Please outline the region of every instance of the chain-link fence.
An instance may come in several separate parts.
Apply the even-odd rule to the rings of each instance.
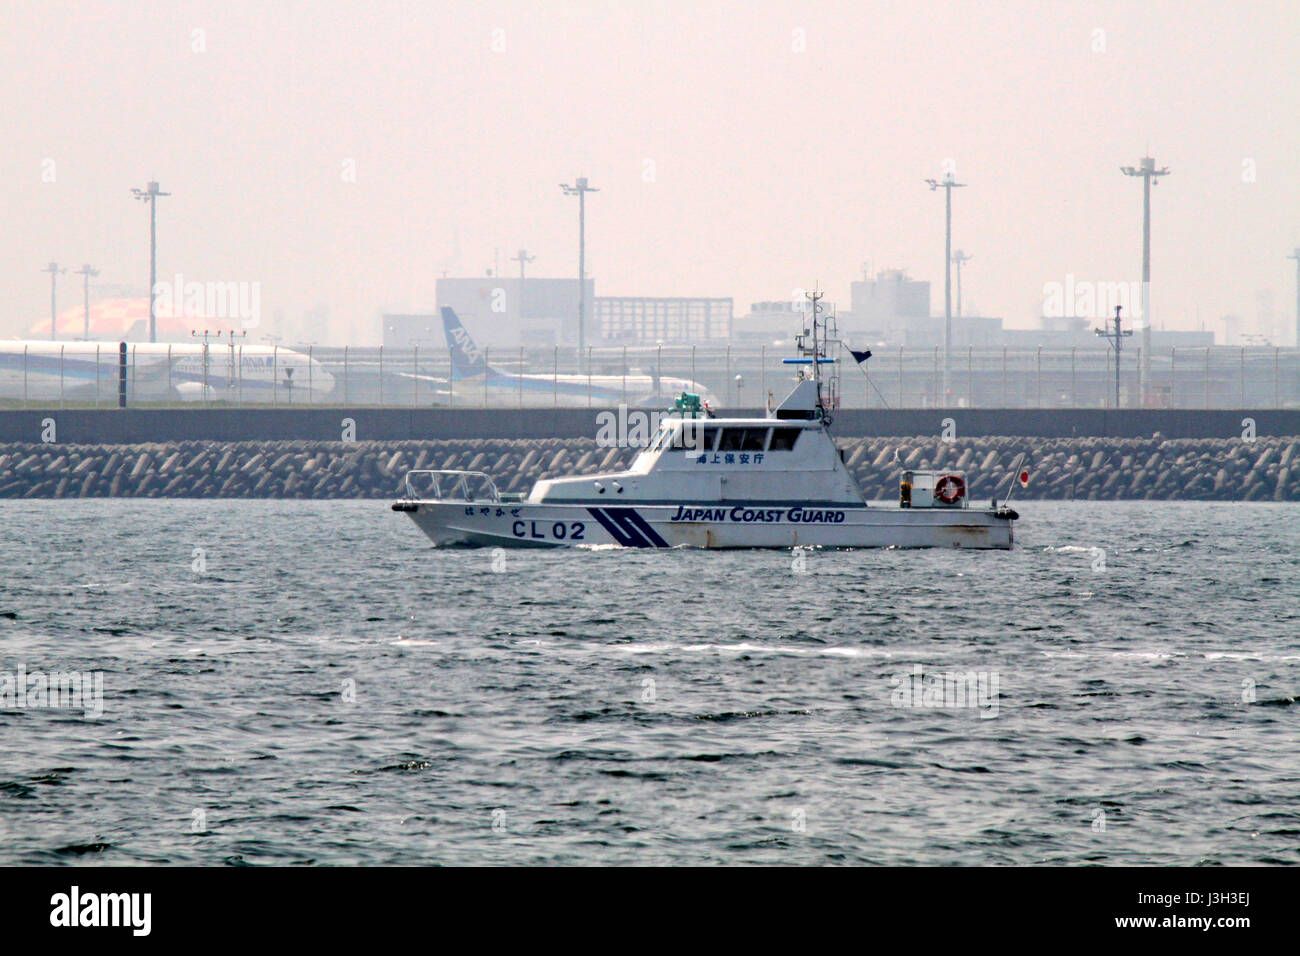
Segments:
[[[124,360],[111,345],[49,343],[0,354],[0,402],[9,407],[114,407],[121,375],[125,376],[127,405],[192,404],[250,406],[347,405],[351,406],[512,408],[641,406],[663,407],[684,390],[700,391],[718,408],[760,408],[769,398],[779,401],[791,387],[792,371],[782,361],[790,350],[765,346],[591,347],[582,356],[573,348],[484,349],[486,373],[460,375],[448,350],[437,349],[211,346],[128,345]],[[1115,354],[1107,349],[967,349],[955,351],[946,364],[942,348],[881,348],[859,366],[845,352],[841,365],[841,406],[852,408],[1104,408],[1117,406]],[[1187,347],[1152,353],[1146,406],[1175,408],[1300,407],[1300,348]],[[1139,406],[1141,348],[1123,351],[1117,377],[1119,407]]]

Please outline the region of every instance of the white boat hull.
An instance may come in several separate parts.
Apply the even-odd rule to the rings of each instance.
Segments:
[[[1011,549],[1015,512],[959,508],[907,508],[885,505],[868,506],[710,503],[706,504],[608,504],[422,500],[401,500],[392,509],[406,513],[435,545],[464,545],[502,547],[585,547],[614,545],[628,547],[769,548],[815,547],[848,548],[938,548]]]

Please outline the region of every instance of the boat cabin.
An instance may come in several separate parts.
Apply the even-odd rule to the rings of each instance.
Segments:
[[[641,503],[718,502],[777,502],[863,505],[864,498],[818,412],[814,382],[802,380],[783,403],[765,418],[706,417],[707,412],[680,406],[663,418],[658,431],[626,471],[590,476],[538,480],[526,500],[530,502],[608,502],[615,499]]]

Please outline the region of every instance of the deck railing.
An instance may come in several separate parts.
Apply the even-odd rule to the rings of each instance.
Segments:
[[[490,501],[499,503],[502,499],[494,480],[484,472],[479,471],[418,469],[407,472],[405,479],[406,498],[439,501]],[[411,482],[412,476],[429,476],[433,494],[417,493]],[[487,492],[487,496],[474,497],[471,492],[471,479],[481,483],[479,487]],[[444,493],[444,485],[448,493]]]

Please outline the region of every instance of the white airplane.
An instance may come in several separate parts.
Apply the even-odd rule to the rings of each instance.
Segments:
[[[333,389],[334,379],[316,360],[294,350],[271,346],[208,344],[192,344],[127,343],[128,401],[230,401],[294,403],[323,400]],[[43,341],[0,341],[0,399],[89,401],[116,402],[119,370],[119,342],[57,342]]]
[[[606,407],[619,405],[660,407],[669,404],[683,392],[697,393],[705,404],[716,405],[716,398],[706,387],[688,379],[638,373],[623,375],[572,373],[507,373],[491,367],[453,309],[443,306],[441,311],[446,339],[451,357],[451,383],[439,378],[438,401],[469,405],[483,403],[485,396],[490,404],[501,406],[554,407]]]

